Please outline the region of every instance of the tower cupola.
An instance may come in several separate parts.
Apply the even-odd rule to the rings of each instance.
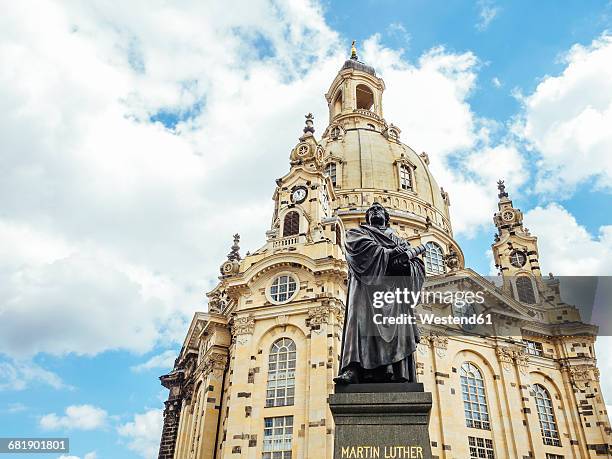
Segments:
[[[329,109],[330,124],[339,124],[356,128],[371,128],[381,131],[387,126],[383,119],[382,102],[382,94],[385,88],[383,80],[377,77],[374,68],[364,63],[359,61],[354,40],[350,58],[346,60],[331,85],[326,95]]]

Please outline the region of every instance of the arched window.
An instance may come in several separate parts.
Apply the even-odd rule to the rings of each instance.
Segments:
[[[356,88],[356,93],[357,109],[363,109],[371,111],[373,107],[374,103],[374,96],[372,91],[367,85],[359,84]]]
[[[296,357],[296,347],[294,341],[288,338],[281,338],[273,343],[269,354],[268,375],[266,398],[266,407],[282,406],[293,405],[294,401]]]
[[[490,422],[489,418],[483,377],[479,369],[471,363],[466,362],[461,365],[460,375],[465,417],[467,427],[490,430]]]
[[[529,276],[520,276],[516,278],[516,286],[517,296],[519,301],[528,304],[535,304],[536,302],[535,295],[531,279]]]
[[[431,274],[441,274],[445,272],[444,261],[444,257],[442,249],[439,245],[431,241],[426,243],[425,262],[425,267],[427,272]]]
[[[285,237],[299,234],[299,213],[295,211],[290,211],[285,215],[283,229],[283,236]]]
[[[331,180],[334,187],[337,185],[337,167],[335,162],[331,162],[326,165],[325,170],[325,174],[330,177]]]
[[[552,401],[550,394],[544,387],[536,383],[533,388],[543,441],[544,445],[561,446],[557,424],[555,418]]]
[[[341,245],[342,243],[342,232],[341,227],[338,223],[335,227],[336,244]]]
[[[342,110],[342,106],[343,98],[342,91],[339,91],[334,101],[333,107],[334,113],[334,115],[340,114]]]
[[[412,181],[411,170],[410,166],[403,164],[399,165],[399,174],[400,188],[404,190],[412,190]]]

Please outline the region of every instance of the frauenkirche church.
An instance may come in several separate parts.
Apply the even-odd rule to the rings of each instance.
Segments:
[[[389,211],[391,228],[413,245],[425,244],[426,288],[462,279],[487,290],[486,304],[500,325],[494,337],[433,325],[423,328],[416,355],[418,379],[434,397],[429,429],[433,458],[572,459],[612,457],[611,429],[600,385],[594,350],[596,327],[583,323],[576,308],[561,301],[558,279],[540,274],[537,239],[523,225],[521,210],[515,208],[501,180],[498,187],[499,204],[493,220],[497,229],[492,249],[503,283],[497,286],[464,265],[464,256],[453,235],[449,211],[450,198],[431,175],[427,153],[417,153],[400,140],[401,130],[383,118],[382,97],[385,85],[372,68],[358,60],[354,47],[351,57],[344,63],[325,95],[329,108],[329,124],[319,140],[314,133],[312,116],[307,116],[305,131],[289,154],[289,172],[275,182],[273,219],[262,247],[241,257],[238,234],[222,267],[218,285],[208,295],[208,312],[196,312],[173,370],[159,379],[168,390],[159,459],[325,459],[333,457],[334,424],[326,399],[334,390],[333,379],[338,373],[346,296],[347,267],[343,254],[344,231],[365,222],[365,211],[376,201]],[[418,308],[436,308],[425,303]]]

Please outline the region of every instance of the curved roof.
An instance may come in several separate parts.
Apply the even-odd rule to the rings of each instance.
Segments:
[[[358,128],[346,130],[340,140],[324,139],[325,155],[325,161],[331,157],[339,159],[343,162],[341,188],[336,192],[341,193],[346,190],[361,189],[371,189],[403,192],[412,197],[416,197],[434,207],[444,215],[448,216],[448,207],[442,196],[441,190],[425,162],[416,152],[406,145],[385,137],[382,133],[373,129]],[[399,190],[397,167],[397,161],[406,161],[414,167],[413,182],[413,191],[407,191]]]
[[[344,63],[340,71],[351,68],[357,70],[365,72],[372,75],[372,76],[376,76],[376,72],[375,72],[374,68],[366,64],[355,59],[347,59]]]

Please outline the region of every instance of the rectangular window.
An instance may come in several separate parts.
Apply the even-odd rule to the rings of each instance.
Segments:
[[[334,187],[337,186],[337,180],[336,163],[330,163],[326,166],[325,171],[326,175],[330,177],[331,180]]]
[[[277,417],[264,418],[264,431],[262,459],[291,459],[292,453],[293,416],[281,416]]]
[[[406,165],[400,165],[399,174],[400,172],[400,188],[406,190],[412,190],[411,174],[410,167]]]
[[[482,458],[487,459],[495,459],[492,440],[478,437],[469,436],[468,439],[469,443],[470,455],[470,459],[478,459]]]
[[[530,355],[539,356],[543,355],[543,348],[542,343],[537,342],[528,340],[523,341],[526,347],[526,352]]]
[[[546,455],[546,459],[564,459],[564,456],[550,453],[547,453]]]

